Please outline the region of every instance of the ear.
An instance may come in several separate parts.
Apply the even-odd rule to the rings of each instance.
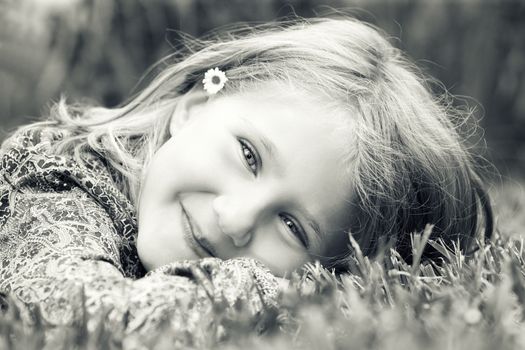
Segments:
[[[209,97],[208,93],[202,90],[192,90],[181,96],[174,109],[171,116],[169,128],[170,134],[172,136],[186,124],[191,118],[193,109],[203,104],[207,101]]]

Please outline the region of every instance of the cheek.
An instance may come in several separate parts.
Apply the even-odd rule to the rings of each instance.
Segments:
[[[222,140],[220,130],[214,130],[213,125],[202,125],[202,123],[195,123],[182,130],[169,140],[169,149],[166,153],[166,160],[188,166],[195,165],[197,166],[212,161],[216,158],[215,154],[220,148]]]
[[[172,192],[190,191],[212,191],[224,180],[234,178],[240,162],[239,157],[239,151],[236,147],[236,140],[232,135],[222,130],[214,130],[210,127],[204,127],[198,130],[191,129],[183,130],[164,144],[155,155],[151,163],[151,172],[147,181],[151,184],[153,182],[158,182],[157,186],[161,184],[168,187],[163,190]]]
[[[293,249],[289,245],[281,236],[280,238],[281,233],[275,231],[259,232],[252,243],[251,250],[252,254],[270,268],[270,270],[276,274],[281,275],[301,267],[305,263],[312,260],[305,252]]]
[[[162,150],[159,159],[165,166],[165,168],[170,170],[175,173],[184,174],[191,176],[193,171],[198,171],[206,165],[207,160],[212,159],[213,155],[213,150],[209,145],[214,142],[204,134],[198,134],[182,133],[169,140],[164,150]]]

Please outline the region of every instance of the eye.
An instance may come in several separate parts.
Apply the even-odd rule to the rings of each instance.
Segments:
[[[260,163],[260,158],[255,148],[251,143],[244,139],[239,139],[239,143],[241,147],[242,154],[245,160],[246,165],[247,165],[252,173],[256,175],[259,171]]]
[[[279,215],[283,222],[287,227],[287,229],[293,233],[301,242],[303,246],[307,249],[308,249],[309,245],[308,239],[306,234],[304,230],[302,229],[301,225],[296,222],[297,221],[293,219],[289,216],[284,214]]]

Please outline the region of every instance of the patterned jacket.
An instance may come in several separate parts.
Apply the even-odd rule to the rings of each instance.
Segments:
[[[93,154],[84,154],[87,164],[80,164],[71,157],[51,154],[50,145],[63,137],[63,132],[48,128],[40,128],[35,131],[15,134],[3,143],[0,153],[0,297],[9,296],[21,308],[23,317],[30,322],[32,311],[37,305],[47,326],[73,325],[83,317],[88,317],[88,330],[103,311],[107,313],[108,321],[115,331],[125,335],[148,337],[156,329],[167,322],[173,331],[192,335],[191,343],[197,344],[205,338],[213,318],[213,304],[223,299],[228,308],[240,300],[248,306],[249,314],[255,318],[262,309],[275,304],[278,282],[261,263],[253,259],[241,258],[222,260],[215,258],[176,262],[146,273],[138,258],[135,244],[137,233],[136,219],[133,206],[126,196],[115,187],[111,174],[101,159]]]

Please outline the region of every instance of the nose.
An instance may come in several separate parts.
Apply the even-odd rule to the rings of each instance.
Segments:
[[[213,207],[218,217],[219,225],[223,233],[232,238],[235,246],[240,247],[245,246],[251,240],[257,219],[260,212],[260,207],[253,201],[249,201],[244,198],[234,198],[231,196],[217,196],[214,200]]]

